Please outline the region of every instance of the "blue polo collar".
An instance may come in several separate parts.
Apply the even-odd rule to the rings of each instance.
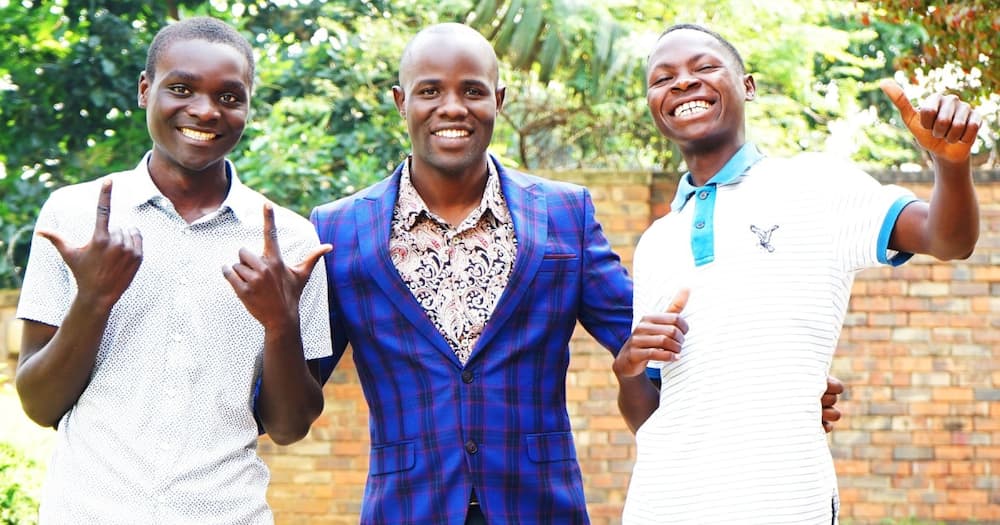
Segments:
[[[676,193],[671,205],[672,211],[680,211],[697,191],[703,187],[724,185],[735,183],[755,164],[765,156],[753,143],[746,142],[730,159],[704,186],[700,187],[693,184],[690,172],[685,173],[680,179]]]
[[[693,195],[697,194],[691,228],[691,247],[695,265],[701,266],[714,261],[714,212],[718,186],[737,183],[749,169],[765,156],[753,143],[745,143],[727,163],[704,185],[699,187],[692,184],[690,172],[686,173],[679,182],[677,192],[671,206],[673,212],[680,212]]]

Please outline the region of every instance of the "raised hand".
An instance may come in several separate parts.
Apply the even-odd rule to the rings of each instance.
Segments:
[[[614,372],[621,377],[633,377],[644,373],[649,361],[673,361],[678,359],[684,339],[684,335],[688,330],[688,323],[679,315],[687,303],[689,296],[689,289],[682,289],[671,301],[664,312],[644,316],[634,330],[631,337],[618,354],[613,365]]]
[[[972,147],[983,119],[971,106],[954,95],[933,94],[926,99],[915,109],[905,95],[902,88],[893,80],[886,79],[880,83],[880,87],[897,108],[906,126],[919,144],[938,160],[953,163],[964,163],[968,161]]]
[[[70,269],[76,279],[79,296],[96,303],[97,307],[109,309],[114,305],[131,283],[141,264],[142,258],[142,238],[140,232],[134,228],[123,230],[119,228],[109,228],[112,187],[112,179],[106,179],[101,186],[97,204],[95,226],[92,238],[86,245],[79,247],[70,247],[58,233],[48,230],[38,230],[36,234],[50,241],[54,246]]]
[[[294,267],[287,267],[281,257],[275,224],[273,206],[269,203],[265,203],[263,209],[264,224],[263,229],[264,239],[263,252],[259,257],[245,248],[239,250],[239,262],[229,267],[223,267],[223,274],[247,309],[266,328],[275,327],[277,323],[285,322],[293,319],[297,320],[299,300],[303,289],[314,267],[321,257],[332,250],[332,246],[328,244],[321,245],[308,254],[304,260]]]

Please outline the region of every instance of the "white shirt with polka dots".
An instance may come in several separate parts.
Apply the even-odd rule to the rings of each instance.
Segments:
[[[49,464],[40,510],[41,523],[162,524],[257,524],[274,522],[265,498],[270,473],[256,453],[257,428],[252,411],[253,390],[262,367],[264,329],[248,312],[223,276],[221,267],[237,262],[241,246],[259,254],[263,244],[263,196],[241,184],[232,165],[230,192],[219,209],[188,225],[153,184],[146,167],[147,156],[134,170],[113,174],[111,227],[137,227],[143,236],[143,261],[132,283],[112,310],[89,382],[77,402],[60,420],[54,454]],[[77,291],[74,277],[50,242],[35,236],[17,311],[18,318],[60,326]],[[71,245],[85,245],[93,232],[100,180],[56,189],[43,207],[35,227],[57,231]],[[304,356],[309,359],[330,355],[330,336],[324,264],[317,264],[302,294],[300,308]],[[319,243],[311,223],[291,211],[274,206],[279,243],[286,263],[297,264]]]

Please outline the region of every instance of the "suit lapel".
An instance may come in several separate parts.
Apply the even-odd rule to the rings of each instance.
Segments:
[[[362,264],[379,287],[389,299],[387,303],[392,305],[412,324],[416,331],[421,334],[450,361],[460,367],[460,363],[454,351],[414,297],[393,264],[389,252],[392,216],[398,192],[401,170],[397,168],[392,177],[383,184],[379,191],[373,191],[356,207],[355,220],[358,227],[356,233]],[[367,229],[364,225],[371,225]]]
[[[480,348],[485,347],[499,333],[518,305],[538,270],[543,259],[547,240],[548,214],[546,196],[520,173],[510,169],[505,169],[496,163],[500,174],[501,188],[513,221],[517,244],[517,254],[515,264],[507,284],[470,357],[470,361],[474,359]]]

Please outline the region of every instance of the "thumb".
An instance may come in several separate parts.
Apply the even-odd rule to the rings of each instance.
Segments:
[[[310,274],[319,260],[326,254],[332,251],[332,244],[322,244],[309,254],[296,268],[296,272],[306,277]]]
[[[908,128],[913,129],[913,125],[919,125],[919,115],[906,96],[901,86],[895,81],[891,79],[883,79],[879,85],[881,89],[891,101],[897,109],[904,122]]]
[[[673,298],[666,309],[666,313],[680,313],[686,305],[690,294],[690,290],[686,288],[681,288]]]
[[[52,243],[56,250],[57,250],[64,260],[66,260],[68,255],[69,249],[63,239],[55,232],[47,230],[37,230],[36,235],[45,239]]]

